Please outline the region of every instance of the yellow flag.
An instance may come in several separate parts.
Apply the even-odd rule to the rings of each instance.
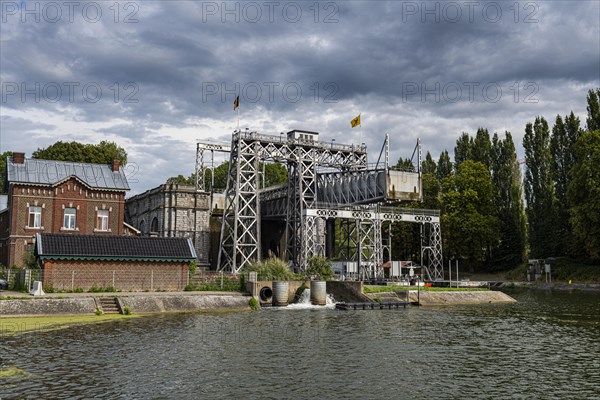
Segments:
[[[351,124],[352,128],[357,127],[355,126],[361,125],[361,121],[360,114],[358,116],[351,121]]]

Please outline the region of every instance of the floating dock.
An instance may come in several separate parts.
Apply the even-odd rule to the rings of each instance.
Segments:
[[[358,303],[336,303],[336,309],[345,310],[365,310],[388,309],[395,309],[406,308],[406,306],[412,304],[408,302],[360,302]]]

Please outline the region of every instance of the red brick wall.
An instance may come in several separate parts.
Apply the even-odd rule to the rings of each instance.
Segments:
[[[112,287],[120,291],[155,291],[159,290],[180,291],[184,289],[187,284],[189,267],[188,263],[176,262],[99,261],[94,260],[46,260],[44,264],[44,276],[43,287],[58,290],[72,290],[80,288],[87,292],[91,287]]]
[[[8,210],[4,210],[6,211],[0,213],[0,264],[5,266],[9,266],[8,254],[9,254],[8,250],[10,242],[9,237],[10,230],[9,229],[9,221],[10,215]]]
[[[32,243],[36,233],[59,233],[123,235],[124,209],[125,192],[119,192],[95,190],[89,190],[76,179],[72,178],[55,187],[11,184],[9,190],[11,208],[10,213],[10,239],[5,239],[6,243],[2,245],[10,248],[10,257],[5,257],[6,265],[24,265],[25,243]],[[28,204],[42,206],[42,223],[43,229],[27,229],[28,221]],[[64,209],[68,207],[77,208],[76,221],[77,230],[63,230]],[[97,210],[109,209],[109,232],[95,231],[96,225]],[[0,262],[5,263],[1,258]]]

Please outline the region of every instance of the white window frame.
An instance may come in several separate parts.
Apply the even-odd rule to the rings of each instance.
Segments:
[[[96,230],[99,231],[109,231],[109,210],[99,210],[97,211],[96,224]]]
[[[27,227],[30,228],[42,228],[42,207],[40,206],[29,206],[28,213]],[[33,217],[33,223],[34,224],[30,225],[30,222],[32,222],[32,215]]]
[[[69,207],[64,209],[63,220],[63,229],[68,230],[75,230],[76,228],[76,216],[77,212],[76,208],[72,207]]]

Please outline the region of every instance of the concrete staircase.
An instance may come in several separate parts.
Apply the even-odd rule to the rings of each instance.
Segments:
[[[100,308],[104,314],[122,314],[118,301],[116,297],[100,297],[99,299],[98,297]]]

